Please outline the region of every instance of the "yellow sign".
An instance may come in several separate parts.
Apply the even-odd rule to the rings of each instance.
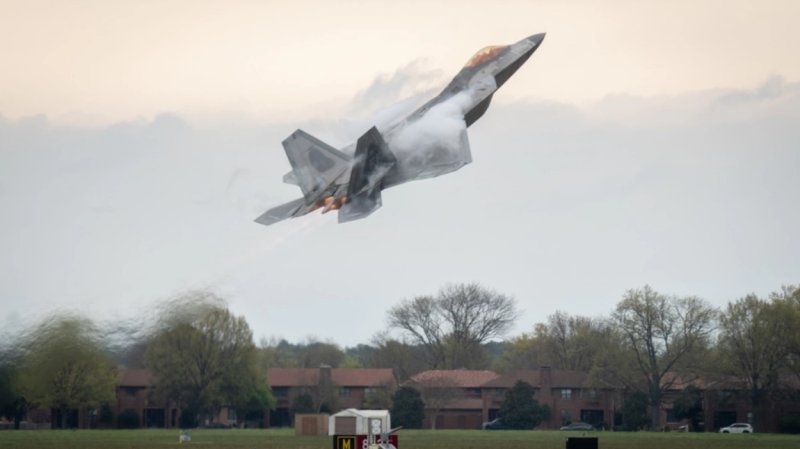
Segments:
[[[355,449],[355,437],[350,436],[346,437],[337,437],[337,443],[335,449]]]

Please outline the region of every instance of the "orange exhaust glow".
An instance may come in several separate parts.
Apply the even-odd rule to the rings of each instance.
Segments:
[[[330,211],[337,210],[341,208],[347,202],[347,198],[348,197],[344,196],[337,198],[330,196],[319,202],[320,206],[324,206],[322,213],[324,214]]]

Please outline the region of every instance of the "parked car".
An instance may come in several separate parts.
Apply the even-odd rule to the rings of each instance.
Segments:
[[[752,433],[754,432],[753,428],[750,424],[746,423],[735,423],[725,427],[720,428],[719,433]]]
[[[482,423],[482,429],[487,430],[500,430],[508,428],[504,426],[500,418],[496,418],[492,420],[487,422]]]
[[[590,424],[583,422],[573,422],[569,424],[560,428],[560,430],[565,431],[589,431],[594,430],[594,427]]]

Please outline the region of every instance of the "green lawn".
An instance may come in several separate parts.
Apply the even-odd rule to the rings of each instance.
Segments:
[[[179,430],[90,430],[0,431],[0,448],[6,449],[73,448],[100,449],[190,447],[258,449],[330,449],[332,445],[330,437],[296,437],[291,429],[259,430],[254,429],[206,430],[192,430],[192,441],[181,445],[178,441]],[[592,432],[584,435],[599,437],[599,449],[759,449],[800,449],[800,436],[771,434],[733,435],[728,434]],[[583,433],[570,433],[554,431],[481,431],[477,430],[453,431],[400,430],[399,435],[399,446],[403,449],[503,449],[507,448],[544,449],[564,449],[567,436],[583,436]]]

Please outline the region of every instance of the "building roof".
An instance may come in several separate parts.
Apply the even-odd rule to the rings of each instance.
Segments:
[[[147,387],[153,385],[152,375],[148,370],[139,368],[123,368],[118,370],[118,381],[117,385],[122,387],[131,386],[136,386]]]
[[[464,388],[477,388],[498,377],[498,374],[492,371],[482,370],[431,370],[421,372],[411,377],[409,383],[424,384],[433,384],[440,383],[444,386],[454,386]]]
[[[346,368],[330,368],[332,384],[337,386],[356,387],[365,387],[391,385],[395,383],[392,369]],[[267,374],[270,387],[286,387],[313,386],[319,384],[321,368],[269,368]]]
[[[587,377],[587,373],[578,371],[566,370],[555,370],[547,368],[540,368],[540,369],[516,371],[501,375],[483,385],[485,388],[511,388],[518,381],[523,381],[537,388],[542,388],[542,379],[543,371],[550,370],[550,388],[581,388],[585,386]]]

